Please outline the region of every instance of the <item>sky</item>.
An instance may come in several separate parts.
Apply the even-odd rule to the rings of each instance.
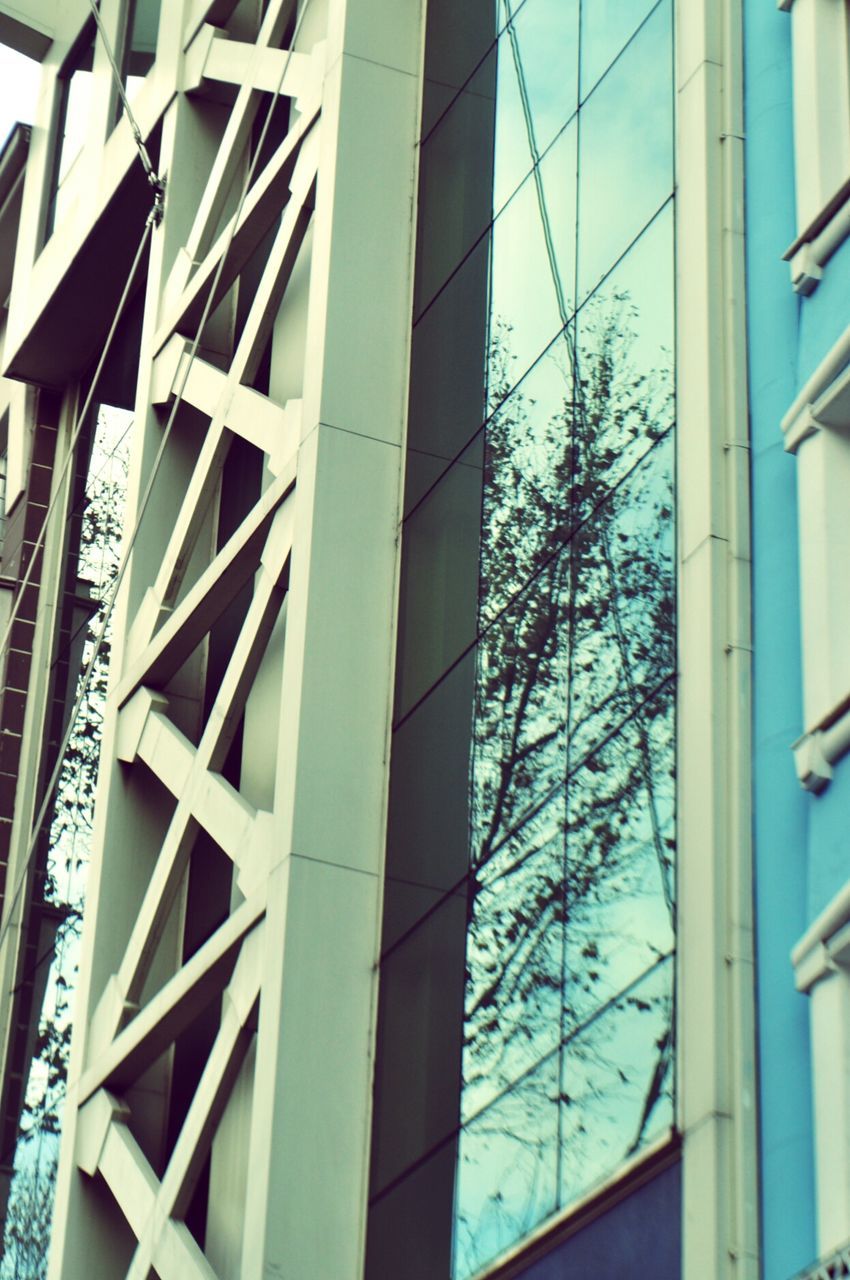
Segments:
[[[5,141],[9,132],[18,120],[31,124],[35,108],[40,68],[38,63],[0,44],[0,147]]]

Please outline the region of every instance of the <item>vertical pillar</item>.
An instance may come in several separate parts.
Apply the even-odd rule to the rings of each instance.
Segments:
[[[279,731],[276,813],[281,835],[270,884],[258,1038],[242,1278],[253,1280],[275,1273],[357,1280],[363,1265],[370,1125],[375,983],[385,829],[387,744],[391,707],[398,519],[412,293],[415,144],[418,122],[421,22],[419,4],[331,0],[303,394],[304,399]]]
[[[679,1112],[683,1135],[683,1277],[688,1280],[755,1277],[758,1273],[752,905],[749,797],[750,656],[748,431],[744,337],[742,23],[740,0],[677,4],[677,270],[678,438],[681,674],[679,712]]]

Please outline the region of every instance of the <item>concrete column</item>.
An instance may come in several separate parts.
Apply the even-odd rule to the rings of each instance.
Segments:
[[[391,707],[401,456],[405,422],[413,256],[413,202],[419,103],[421,17],[419,4],[332,0],[328,12],[328,45],[303,387],[304,407],[280,712],[275,803],[280,845],[271,875],[256,1064],[242,1278],[253,1280],[275,1273],[356,1280],[362,1273],[368,1181],[375,991],[386,818],[387,748]]]
[[[677,1056],[679,1121],[683,1135],[683,1280],[741,1280],[758,1276],[757,1165],[755,1110],[755,1047],[750,796],[750,578],[748,440],[744,317],[742,19],[740,0],[681,0],[677,5],[677,346],[680,688],[678,710],[679,815]]]

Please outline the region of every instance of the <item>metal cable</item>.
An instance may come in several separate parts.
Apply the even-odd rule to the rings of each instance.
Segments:
[[[67,454],[58,473],[58,477],[40,528],[37,535],[23,578],[13,601],[8,621],[0,641],[0,655],[4,655],[10,646],[11,633],[18,616],[26,588],[31,585],[38,554],[45,539],[48,525],[61,497],[65,478],[75,456],[77,443],[86,423],[97,386],[130,295],[134,279],[142,258],[154,222],[152,212],[148,217],[126,282],[83,404],[72,431]]]
[[[128,98],[122,76],[109,42],[98,7],[97,0],[89,0],[89,5],[111,67],[114,81],[120,98],[148,180],[157,196],[155,207],[157,218],[161,217],[164,181],[156,174]]]
[[[223,248],[189,352],[182,378],[174,399],[138,508],[133,528],[122,550],[121,563],[103,611],[100,630],[95,639],[89,661],[78,686],[78,691],[58,752],[56,761],[46,786],[42,803],[33,826],[23,865],[11,898],[7,900],[0,932],[0,950],[11,925],[13,912],[19,900],[33,861],[40,833],[52,803],[54,792],[60,776],[64,756],[76,726],[76,721],[86,696],[111,617],[150,499],[154,485],[200,344],[203,331],[212,309],[213,301],[270,126],[273,114],[302,24],[310,6],[310,0],[306,0],[297,17],[289,47],[284,60],[276,89],[272,95],[231,223],[227,242]],[[153,209],[145,229],[153,223]],[[258,56],[255,46],[254,59]]]

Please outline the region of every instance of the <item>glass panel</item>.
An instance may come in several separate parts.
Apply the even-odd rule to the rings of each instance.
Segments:
[[[565,798],[562,790],[500,848],[496,856],[480,868],[471,888],[468,930],[462,1109],[464,1119],[478,1112],[525,1071],[557,1047],[560,1033],[564,954],[564,854]]]
[[[405,524],[405,550],[399,598],[399,640],[396,697],[396,716],[401,719],[476,639],[483,441],[480,435],[415,509]]]
[[[581,110],[579,198],[579,298],[586,297],[669,196],[673,187],[673,101],[670,3],[664,0]]]
[[[541,162],[538,179],[530,175],[494,223],[491,277],[488,408],[492,411],[552,340],[573,313],[575,238],[574,206],[576,129],[574,121],[566,128]]]
[[[573,630],[570,677],[570,756],[574,765],[619,724],[675,667],[673,472],[674,452],[672,433],[665,436],[580,531],[571,545],[574,581]]]
[[[577,482],[581,492],[575,495],[575,503],[585,515],[618,483],[673,424],[675,412],[673,357],[675,334],[673,263],[673,209],[671,201],[584,305],[577,318],[580,391],[576,399]]]
[[[575,241],[575,124],[562,134],[541,162],[538,181],[531,175],[418,320],[413,335],[408,449],[448,462],[459,454],[486,418],[485,397],[490,410],[496,408],[563,327],[562,314],[566,319],[573,311]],[[419,472],[433,478],[433,468],[423,467],[419,458],[407,483],[421,493],[423,484]]]
[[[416,324],[413,334],[408,432],[407,504],[411,504],[433,478],[434,458],[440,470],[459,455],[485,419],[490,237],[484,237]]]
[[[496,36],[500,19],[501,0],[477,0],[473,3],[458,5],[456,0],[429,0],[427,7],[425,70],[422,133],[424,138],[448,106],[457,91],[464,84],[488,52]]]
[[[454,1187],[457,1156],[457,1140],[453,1138],[388,1191],[372,1202],[370,1208],[365,1275],[367,1280],[442,1280],[451,1274]]]
[[[620,1164],[673,1126],[673,1101],[672,1042],[673,1038],[672,959],[657,966],[566,1044],[563,1055],[560,1205],[568,1205],[610,1175]]]
[[[486,428],[481,544],[480,627],[487,626],[550,556],[578,519],[572,512],[573,363],[575,359],[574,336],[570,329],[556,339],[515,390],[496,410]]]
[[[128,99],[132,103],[155,59],[159,25],[161,0],[131,0],[123,69],[123,80]]]
[[[479,643],[475,696],[472,836],[474,861],[479,865],[494,856],[509,833],[557,787],[563,787],[566,771],[566,727],[569,650],[569,556],[566,552],[552,559],[502,617],[487,632]]]
[[[384,948],[389,947],[465,877],[469,867],[470,795],[469,783],[476,656],[474,649],[446,676],[393,734],[384,907]]]
[[[370,1228],[369,1275],[414,1280],[448,1275],[465,1280],[672,1125],[672,965],[675,838],[674,304],[672,0],[499,0],[431,0],[429,18],[408,439],[396,702],[389,816],[374,1161],[377,1194]],[[454,1196],[454,1247],[448,1256]]]
[[[582,0],[581,85],[581,98],[585,98],[655,4],[657,0]]]
[[[499,39],[495,178],[493,207],[500,209],[577,108],[578,0],[527,0]]]
[[[491,223],[493,203],[493,158],[496,81],[496,58],[493,50],[422,145],[420,164],[417,272],[414,313],[419,314]]]
[[[557,1208],[558,1080],[558,1058],[557,1053],[469,1124],[460,1137],[456,1198],[456,1230],[453,1277],[463,1280],[522,1237]]]
[[[610,739],[568,780],[566,863],[567,917],[569,921],[566,944],[566,1025],[582,1022],[674,946],[673,915],[675,831],[674,822],[673,684],[658,697],[647,702],[614,738]]]
[[[85,144],[92,99],[95,38],[93,33],[59,76],[60,99],[54,157],[54,173],[50,203],[48,207],[45,234],[48,239],[67,211],[69,186],[68,180]]]
[[[375,1087],[375,1114],[373,1123],[372,1192],[377,1194],[457,1129],[460,1117],[459,1083],[461,1068],[467,902],[465,888],[450,896],[382,959]]]

